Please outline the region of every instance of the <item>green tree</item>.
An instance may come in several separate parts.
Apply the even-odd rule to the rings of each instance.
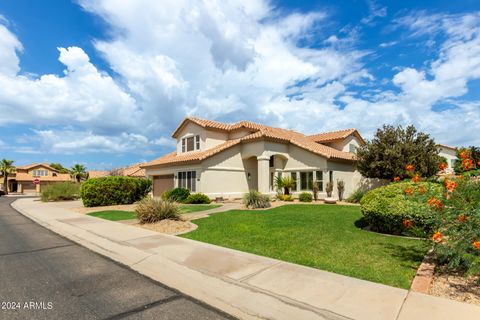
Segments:
[[[65,168],[62,164],[58,163],[50,163],[50,167],[54,168],[54,169],[58,170],[59,173],[65,173],[63,174],[70,173],[69,169]]]
[[[430,177],[434,175],[438,172],[438,166],[441,160],[438,149],[434,140],[426,133],[419,132],[411,125],[405,128],[401,126],[395,127],[389,125],[385,125],[376,131],[374,138],[361,147],[357,149],[357,153],[358,161],[357,166],[360,173],[366,177],[372,178],[389,179],[396,177],[407,178],[408,174],[405,168],[408,163],[414,166],[415,172],[425,177]]]
[[[88,178],[88,174],[86,170],[86,167],[80,164],[75,164],[75,165],[71,167],[70,172],[71,176],[78,182],[80,182],[82,178],[84,179]]]
[[[0,171],[3,176],[3,182],[4,190],[5,194],[8,194],[8,176],[12,173],[14,172],[15,168],[13,165],[13,160],[2,159],[0,162]]]

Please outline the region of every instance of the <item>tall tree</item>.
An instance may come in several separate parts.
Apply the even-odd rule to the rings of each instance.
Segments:
[[[82,178],[87,178],[88,176],[87,172],[86,171],[86,167],[80,164],[75,164],[75,165],[71,167],[70,172],[71,176],[78,182],[80,182]]]
[[[5,194],[8,194],[8,176],[12,173],[14,172],[15,168],[13,165],[13,160],[2,159],[0,162],[0,172],[2,173],[3,177],[3,182],[4,190]]]
[[[438,149],[433,139],[426,133],[419,132],[411,125],[405,128],[401,126],[395,127],[389,125],[385,125],[376,131],[374,138],[363,146],[357,149],[357,153],[358,161],[357,166],[359,171],[365,176],[370,178],[391,179],[395,177],[405,178],[409,175],[405,169],[407,164],[414,165],[415,172],[425,177],[429,177],[435,175],[438,171],[438,166],[441,160]]]
[[[68,173],[70,172],[69,169],[65,168],[62,164],[58,163],[50,163],[50,167],[51,167],[59,171],[59,173]]]

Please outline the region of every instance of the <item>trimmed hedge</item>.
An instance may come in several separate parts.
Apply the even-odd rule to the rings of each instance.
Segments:
[[[442,196],[442,187],[439,183],[427,182],[400,182],[390,184],[367,192],[362,198],[360,202],[361,206],[361,211],[366,221],[374,231],[393,234],[406,234],[420,236],[425,236],[432,232],[434,227],[433,214],[428,205],[428,199]],[[403,225],[405,220],[409,220],[413,224],[413,228],[407,228]]]
[[[190,194],[186,199],[184,202],[184,203],[189,204],[209,204],[211,201],[209,197],[202,193],[197,193],[193,194]]]
[[[312,194],[308,192],[302,192],[299,196],[299,201],[302,202],[312,202],[313,198]]]
[[[151,181],[147,179],[143,179],[119,176],[112,176],[110,177],[104,177],[88,179],[87,181],[83,182],[80,191],[81,198],[85,207],[103,206],[125,204],[131,204],[144,198],[151,190]]]

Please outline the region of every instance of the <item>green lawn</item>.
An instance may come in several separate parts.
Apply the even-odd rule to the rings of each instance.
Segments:
[[[89,215],[96,217],[113,221],[125,220],[132,219],[136,219],[136,215],[133,211],[113,210],[104,210],[106,211],[101,211],[89,213]],[[203,211],[212,209],[222,206],[215,204],[183,204],[179,206],[182,212],[183,213],[187,213]]]
[[[219,245],[333,272],[402,288],[409,288],[416,271],[429,246],[427,241],[388,236],[362,230],[356,226],[362,216],[358,206],[294,205],[288,205],[272,209],[259,211],[234,210],[213,215],[208,218],[196,220],[199,229],[180,236],[187,238]]]

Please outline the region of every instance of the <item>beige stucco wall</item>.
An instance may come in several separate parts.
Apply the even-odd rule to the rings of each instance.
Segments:
[[[337,142],[333,142],[329,144],[328,145],[338,150],[340,150],[346,152],[350,152],[350,147],[349,145],[351,144],[358,148],[358,147],[362,146],[361,145],[360,141],[356,137],[352,135],[352,136],[347,137],[345,140]]]

